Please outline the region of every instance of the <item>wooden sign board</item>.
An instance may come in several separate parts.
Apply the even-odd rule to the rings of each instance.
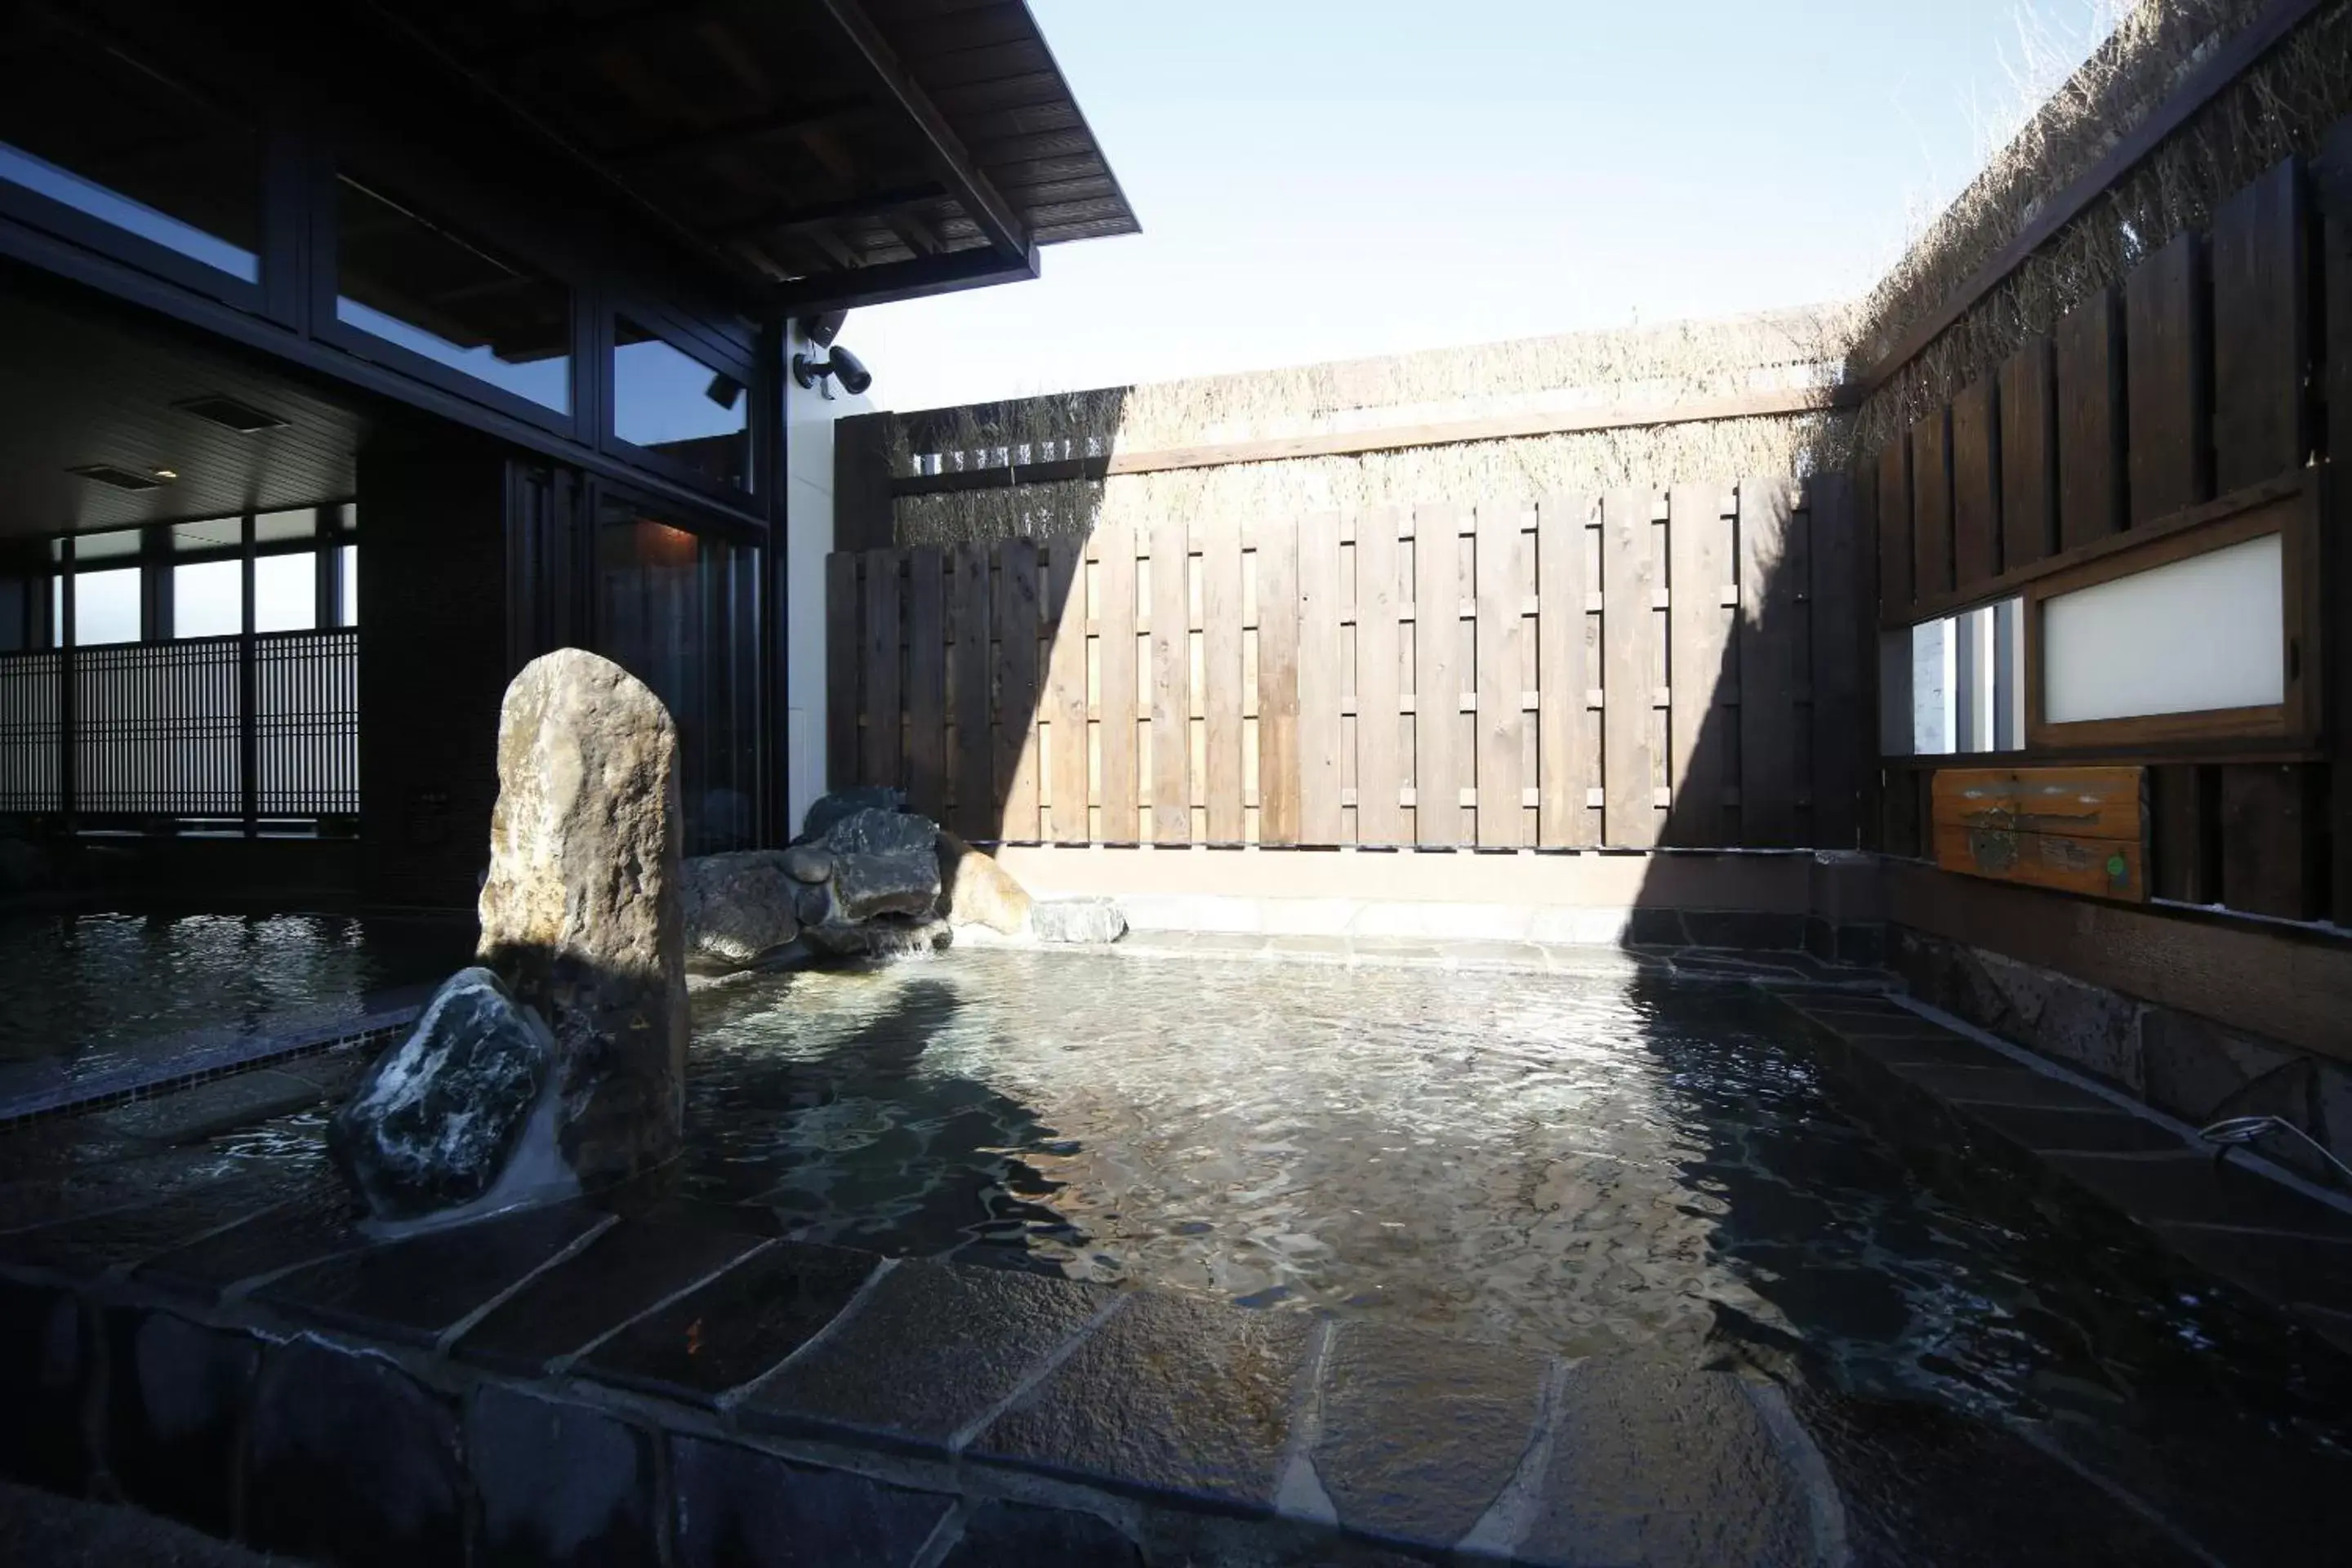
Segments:
[[[1952,871],[2126,901],[2146,901],[2147,820],[2146,770],[2138,767],[1939,769],[1932,781],[1933,846],[1937,865]]]

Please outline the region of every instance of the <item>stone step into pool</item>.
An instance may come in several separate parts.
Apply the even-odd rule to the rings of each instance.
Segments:
[[[318,1150],[324,1103],[361,1064],[352,1051],[301,1058],[312,1093],[236,1079],[0,1132],[0,1468],[51,1491],[125,1501],[270,1552],[341,1563],[2261,1563],[2323,1561],[2347,1478],[2341,1321],[2352,1215],[2188,1147],[2176,1132],[1867,988],[1866,973],[1796,971],[1772,955],[1444,955],[1433,963],[1249,961],[1166,944],[1155,953],[959,952],[867,973],[751,978],[697,995],[687,1154],[652,1184],[416,1235],[367,1235]]]

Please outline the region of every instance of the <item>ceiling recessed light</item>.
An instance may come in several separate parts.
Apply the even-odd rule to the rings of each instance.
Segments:
[[[158,479],[166,481],[176,480],[179,477],[176,471],[167,468],[158,468],[153,470],[153,477]]]
[[[147,474],[106,464],[93,464],[69,468],[67,471],[93,482],[129,491],[143,491],[160,488],[163,479]]]
[[[172,406],[240,434],[252,434],[266,430],[288,427],[289,421],[267,411],[224,395],[211,395],[174,403]]]

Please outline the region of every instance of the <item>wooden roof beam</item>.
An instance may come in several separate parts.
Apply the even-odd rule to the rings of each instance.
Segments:
[[[770,301],[779,314],[790,316],[824,308],[866,306],[919,298],[997,283],[1033,279],[1040,274],[1038,252],[1032,245],[1017,259],[987,248],[975,248],[801,279],[778,286]]]
[[[724,237],[743,237],[828,225],[846,219],[869,218],[880,221],[892,212],[939,201],[948,194],[938,182],[925,181],[911,185],[866,190],[845,197],[816,203],[776,205],[756,216],[726,226],[720,232]]]
[[[1032,238],[1015,210],[991,182],[931,99],[915,80],[856,0],[805,0],[832,21],[844,46],[865,68],[884,97],[898,105],[919,131],[928,161],[1003,259],[1030,256]]]
[[[733,149],[776,138],[805,135],[812,132],[843,126],[874,111],[876,105],[870,94],[856,93],[782,112],[738,121],[654,140],[604,153],[605,161],[621,167],[639,167],[677,157]]]

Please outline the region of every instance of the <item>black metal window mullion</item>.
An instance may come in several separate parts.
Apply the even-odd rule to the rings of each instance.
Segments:
[[[241,782],[241,812],[245,834],[249,837],[258,836],[258,668],[256,637],[256,517],[248,510],[242,519],[242,629],[239,661],[239,749]]]

